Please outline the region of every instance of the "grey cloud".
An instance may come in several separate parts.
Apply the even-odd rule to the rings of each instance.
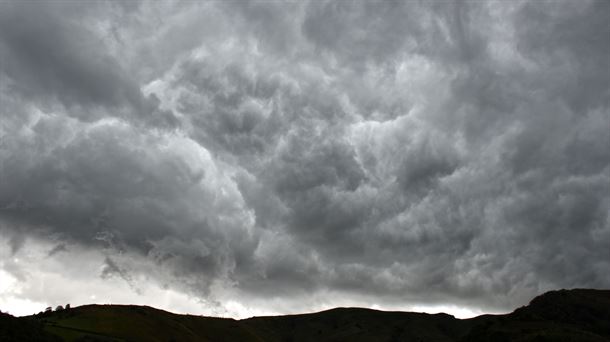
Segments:
[[[104,261],[104,266],[100,275],[103,279],[112,277],[117,276],[124,280],[137,294],[141,291],[135,287],[133,280],[128,271],[118,266],[116,262],[110,257],[106,257]]]
[[[302,26],[303,33],[316,47],[323,51],[336,52],[337,57],[354,63],[379,62],[392,61],[405,47],[409,48],[409,44],[417,44],[413,39],[419,35],[422,28],[419,21],[414,19],[421,11],[419,4],[400,2],[372,3],[362,2],[344,2],[318,1],[309,3],[306,16]]]
[[[65,244],[61,243],[54,247],[48,252],[48,256],[50,257],[58,253],[67,251],[68,249]]]
[[[239,25],[241,30],[253,32],[257,40],[257,43],[278,54],[289,55],[302,53],[299,49],[300,45],[294,43],[300,39],[298,23],[302,20],[304,9],[304,3],[296,2],[277,3],[272,2],[244,1],[242,2],[226,2],[222,4],[224,10],[231,14],[238,13],[241,20],[233,20]]]
[[[527,4],[519,13],[516,23],[526,22],[530,24],[518,26],[517,34],[520,38],[520,51],[542,65],[552,66],[544,74],[544,78],[539,79],[538,85],[545,88],[550,94],[558,97],[565,102],[577,113],[583,114],[587,111],[605,105],[604,101],[609,95],[608,61],[607,57],[610,53],[610,47],[608,40],[610,29],[606,24],[610,8],[608,3],[603,1],[595,1],[585,4],[571,4],[567,2],[556,4],[546,1],[544,2]],[[550,74],[550,70],[557,71]]]
[[[14,155],[11,162],[2,162],[2,176],[12,182],[2,182],[3,221],[10,227],[21,227],[20,232],[31,226],[49,230],[65,239],[86,245],[102,247],[117,251],[136,251],[150,257],[151,261],[165,267],[176,264],[172,271],[184,275],[196,273],[219,274],[226,272],[226,265],[234,257],[226,252],[226,248],[244,248],[243,254],[254,248],[256,236],[240,237],[238,232],[231,236],[231,229],[241,230],[246,228],[231,224],[231,220],[240,220],[238,199],[216,194],[215,186],[224,186],[217,182],[230,182],[213,171],[214,164],[190,166],[183,158],[197,157],[198,148],[194,145],[181,156],[163,152],[163,138],[148,135],[121,123],[103,125],[76,133],[63,146],[60,141],[47,142],[38,140],[47,138],[51,132],[58,132],[57,137],[79,131],[80,122],[71,127],[60,117],[43,117],[33,129],[36,133],[34,141],[12,141],[16,145],[24,149],[22,155]],[[27,159],[36,159],[38,164],[34,166],[28,165]],[[27,207],[15,200],[27,197]],[[197,163],[206,162],[205,156]],[[209,251],[204,253],[206,245]]]
[[[405,156],[397,177],[397,182],[408,192],[415,192],[422,188],[426,189],[430,189],[433,182],[439,178],[451,174],[457,169],[458,160],[457,152],[453,150],[447,142],[440,139],[430,138],[425,137]],[[438,146],[433,145],[440,143],[444,145]]]
[[[128,72],[104,49],[105,41],[77,17],[68,17],[61,10],[64,5],[56,6],[42,2],[5,2],[2,6],[0,52],[3,60],[2,70],[9,79],[12,90],[30,99],[37,99],[48,106],[56,99],[66,107],[72,115],[85,120],[94,120],[107,115],[96,110],[97,106],[106,107],[117,117],[125,116],[129,118],[134,115],[160,126],[174,127],[177,123],[172,113],[159,110],[154,98],[144,98],[136,81],[128,76]],[[120,113],[126,107],[126,113]]]
[[[9,245],[11,249],[11,254],[15,255],[24,244],[25,240],[25,236],[21,234],[15,234],[10,238],[9,243]]]
[[[272,180],[275,188],[280,194],[289,193],[302,193],[308,190],[322,186],[336,187],[342,190],[355,191],[364,179],[364,174],[355,158],[355,153],[350,145],[344,142],[304,134],[306,136],[292,137],[288,138],[285,147],[271,167],[278,168],[273,172],[279,177]],[[319,143],[315,145],[306,144],[313,139],[317,139]]]
[[[279,132],[285,125],[277,107],[279,105],[272,100],[275,94],[281,91],[281,80],[268,75],[249,75],[245,68],[233,63],[219,69],[216,65],[205,61],[197,62],[190,61],[182,66],[176,86],[187,90],[180,94],[178,105],[179,110],[190,118],[191,123],[197,128],[193,132],[193,137],[207,145],[212,145],[216,149],[239,155],[263,152],[269,145],[275,141]]]
[[[137,255],[164,270],[157,281],[214,301],[215,283],[234,290],[243,298],[264,297],[288,302],[302,295],[336,291],[348,297],[372,296],[382,303],[453,303],[505,310],[547,289],[561,287],[608,287],[610,279],[601,271],[608,268],[610,177],[608,94],[610,49],[607,41],[609,13],[606,2],[536,2],[384,3],[315,1],[306,3],[230,2],[164,4],[146,3],[131,9],[93,10],[90,15],[125,24],[117,29],[127,52],[110,51],[112,43],[94,44],[90,54],[81,50],[101,37],[84,20],[57,20],[54,5],[41,12],[10,4],[11,16],[1,16],[2,54],[11,66],[2,70],[12,81],[3,85],[0,203],[0,219],[6,232],[62,238],[86,247]],[[144,40],[145,28],[155,26],[141,14],[159,13],[168,8],[167,15],[157,21],[160,33]],[[116,275],[129,268],[107,258],[104,275]],[[47,106],[38,98],[55,97],[63,106]],[[57,41],[53,46],[38,35],[47,29]],[[39,15],[38,23],[16,20]]]
[[[103,42],[86,28],[68,20],[62,21],[58,12],[51,6],[40,3],[27,2],[20,4],[5,3],[2,19],[5,71],[28,91],[36,93],[56,92],[62,101],[68,104],[80,102],[98,104],[100,103],[114,105],[137,98],[137,86],[127,82],[117,64],[111,57],[99,52],[99,47]]]

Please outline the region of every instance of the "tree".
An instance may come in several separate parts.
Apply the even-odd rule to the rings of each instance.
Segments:
[[[59,305],[58,305],[55,310],[56,311],[60,311],[64,310],[63,306]]]
[[[65,309],[70,309],[71,307],[69,303],[65,305]]]

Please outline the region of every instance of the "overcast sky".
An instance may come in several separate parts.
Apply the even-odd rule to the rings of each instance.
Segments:
[[[610,288],[610,1],[383,1],[192,1],[185,2],[1,1],[0,9],[0,310],[20,314],[35,313],[52,304],[137,303],[179,312],[236,317],[313,311],[338,306],[359,306],[397,310],[447,311],[458,316],[510,311],[546,290],[577,287]]]

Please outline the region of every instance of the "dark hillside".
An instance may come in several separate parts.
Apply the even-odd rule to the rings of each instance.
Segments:
[[[113,341],[210,341],[225,340],[236,341],[257,341],[250,333],[244,329],[237,320],[187,315],[180,315],[144,306],[120,305],[88,305],[56,312],[44,319],[47,329],[68,341],[77,341],[85,337]]]
[[[44,325],[38,320],[31,318],[18,318],[4,313],[0,313],[0,341],[6,342],[29,341],[54,342],[61,341],[61,339],[56,336],[49,333],[44,330]]]
[[[434,315],[418,313],[398,312],[387,312],[356,308],[338,308],[322,312],[311,314],[270,317],[257,317],[242,321],[267,341],[377,341],[381,340],[390,341],[454,341],[454,337],[464,335],[469,329],[470,325],[446,314],[438,314]]]
[[[507,315],[503,315],[477,323],[470,333],[464,337],[463,341],[539,341],[610,341],[610,290],[574,289],[576,290],[562,290],[548,292],[533,299],[529,305],[522,307]],[[479,317],[472,319],[476,322]]]
[[[610,341],[610,290],[579,290],[550,291],[534,299],[529,304],[505,315],[485,315],[469,319],[461,320],[446,314],[430,314],[403,312],[388,312],[357,308],[338,308],[316,313],[296,315],[261,317],[239,320],[176,314],[148,307],[124,305],[89,305],[28,317],[17,318],[7,315],[0,315],[0,341],[139,341],[233,341],[246,342],[357,341],[436,341],[440,342],[515,341]]]

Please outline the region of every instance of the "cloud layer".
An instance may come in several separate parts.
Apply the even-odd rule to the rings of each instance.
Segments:
[[[100,289],[114,281],[126,285],[136,302],[145,302],[163,289],[216,307],[220,314],[295,312],[337,305],[359,305],[406,308],[424,305],[454,305],[479,310],[508,310],[547,289],[567,287],[609,287],[610,201],[610,5],[606,1],[466,2],[451,3],[309,1],[305,2],[131,2],[46,3],[0,2],[0,230],[4,246],[2,272],[18,286],[3,296],[43,303],[72,300],[69,293],[57,293],[45,298],[30,285],[53,273],[61,284],[87,284]],[[193,310],[192,306],[164,304],[168,309]],[[125,300],[124,293],[105,300]]]

